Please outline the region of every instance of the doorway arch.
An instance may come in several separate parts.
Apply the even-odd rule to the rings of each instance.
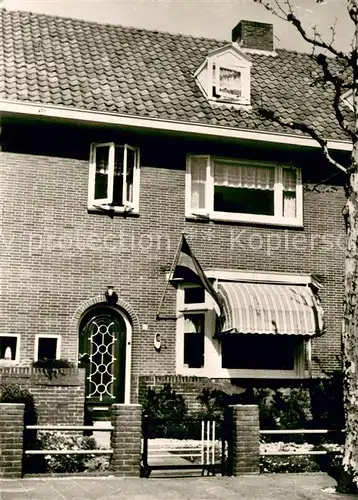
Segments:
[[[130,403],[130,361],[132,328],[127,316],[118,308],[103,303],[94,305],[83,314],[79,326],[79,353],[80,367],[86,369],[86,386],[85,390],[86,404],[91,406],[102,405],[109,405],[115,403]]]

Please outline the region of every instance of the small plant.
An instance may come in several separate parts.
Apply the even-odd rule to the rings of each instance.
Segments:
[[[63,358],[57,359],[44,358],[33,363],[33,367],[41,369],[41,370],[50,380],[59,373],[59,374],[64,375],[64,373],[60,371],[63,369],[70,368],[74,368],[74,364],[66,359],[61,359]]]
[[[320,467],[315,460],[307,456],[292,456],[272,457],[266,456],[268,457],[260,457],[260,473],[304,473],[320,472]]]

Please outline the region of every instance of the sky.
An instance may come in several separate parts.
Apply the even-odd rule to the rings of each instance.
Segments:
[[[147,29],[172,32],[212,38],[220,40],[231,40],[231,29],[242,19],[272,23],[274,27],[275,47],[300,51],[311,51],[293,27],[287,23],[276,18],[261,5],[251,0],[92,0],[0,0],[0,6],[4,7],[9,10],[22,10],[68,17],[74,17],[102,23],[108,23]],[[318,4],[313,0],[292,0],[297,15],[309,30],[315,25],[324,39],[330,40],[332,36],[331,27],[335,25],[335,46],[342,50],[349,50],[353,32],[353,25],[349,18],[346,7],[346,0],[324,0],[324,4]]]

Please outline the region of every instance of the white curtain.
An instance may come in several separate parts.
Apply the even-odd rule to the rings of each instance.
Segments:
[[[202,333],[203,329],[203,315],[196,314],[191,316],[187,315],[186,314],[184,321],[184,333]]]
[[[291,191],[295,192],[296,190],[296,170],[294,169],[290,169],[284,168],[283,171],[283,187],[284,191]]]
[[[214,184],[218,186],[226,186],[231,187],[253,189],[270,190],[274,190],[275,180],[275,168],[267,167],[259,167],[239,165],[222,161],[214,161]]]
[[[191,160],[191,209],[205,209],[205,197],[206,175],[206,171],[207,163],[208,159],[204,157],[203,158],[197,157],[199,158],[192,157]]]
[[[289,169],[285,168],[287,169],[283,169],[283,217],[295,217],[296,215],[296,169]]]
[[[108,174],[109,151],[109,146],[104,146],[106,147],[96,147],[96,173],[104,175]]]
[[[219,83],[219,87],[218,92],[224,92],[229,94],[233,94],[235,96],[241,96],[241,75],[239,71],[228,68],[221,67],[219,77],[220,82]]]

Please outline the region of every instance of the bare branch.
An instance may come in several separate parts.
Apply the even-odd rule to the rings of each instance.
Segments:
[[[346,54],[336,49],[331,45],[325,42],[321,38],[317,39],[316,37],[312,38],[308,35],[306,31],[303,27],[301,21],[292,13],[287,15],[287,20],[296,27],[297,31],[301,34],[302,38],[307,42],[330,52],[337,57],[349,61],[349,56]]]
[[[263,108],[259,108],[259,114],[263,117],[279,124],[290,128],[293,130],[300,131],[308,135],[318,142],[322,149],[325,157],[331,164],[342,171],[347,174],[348,173],[347,169],[338,162],[334,160],[329,151],[327,141],[320,137],[314,129],[303,123],[296,122],[284,119],[276,115],[273,111]]]
[[[318,63],[322,69],[325,81],[330,82],[334,85],[335,91],[333,106],[337,120],[341,128],[350,138],[354,143],[357,139],[357,135],[349,126],[341,111],[340,106],[343,85],[344,85],[342,78],[337,75],[333,75],[329,68],[326,56],[321,54],[316,57],[317,64]]]
[[[352,0],[348,0],[347,4],[348,12],[349,15],[354,24],[356,25],[358,21],[358,7],[356,1]]]
[[[301,22],[297,17],[294,12],[291,4],[289,0],[286,0],[285,3],[288,9],[288,13],[281,8],[280,13],[272,7],[267,1],[263,0],[254,0],[254,2],[262,4],[265,8],[275,15],[281,19],[284,19],[291,23],[297,30],[305,41],[314,46],[319,47],[323,49],[328,51],[335,56],[350,62],[350,56],[335,48],[330,44],[323,41],[321,37],[317,40],[316,33],[313,37],[309,36],[307,32],[303,26]],[[349,1],[354,2],[354,0]]]

